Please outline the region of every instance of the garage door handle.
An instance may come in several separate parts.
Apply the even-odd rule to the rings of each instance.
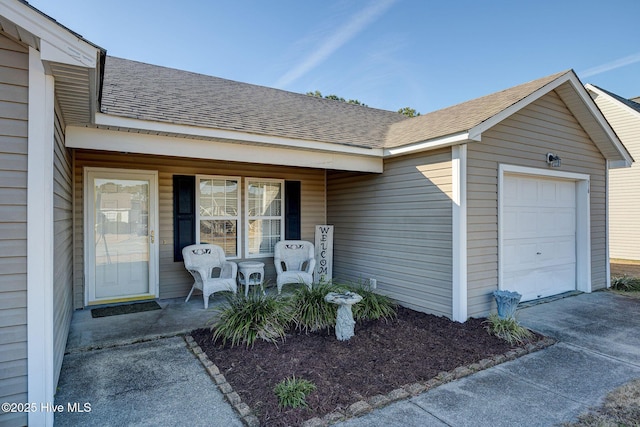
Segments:
[[[541,255],[541,252],[537,252],[537,255]]]

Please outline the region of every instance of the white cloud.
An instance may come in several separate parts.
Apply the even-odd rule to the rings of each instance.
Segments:
[[[629,65],[640,62],[640,52],[635,54],[631,55],[618,59],[614,61],[590,68],[580,73],[578,73],[582,78],[589,77],[600,74],[620,68]]]
[[[312,53],[299,64],[285,74],[275,83],[275,87],[285,88],[327,59],[334,52],[374,22],[381,15],[398,0],[385,0],[383,1],[374,1],[368,7],[354,15],[349,21],[339,28],[329,37]]]

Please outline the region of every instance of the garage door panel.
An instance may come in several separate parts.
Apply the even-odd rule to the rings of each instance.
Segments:
[[[524,243],[512,242],[504,245],[505,253],[502,255],[505,263],[505,271],[516,271],[521,268],[536,268],[536,243]]]
[[[501,257],[502,269],[502,288],[517,291],[523,295],[523,301],[539,298],[575,289],[576,279],[576,195],[574,182],[523,176],[507,176],[504,180],[505,188],[510,190],[502,193],[502,225],[503,240]]]
[[[537,212],[534,210],[524,211],[521,207],[520,211],[518,208],[510,208],[504,210],[505,219],[504,226],[505,232],[510,234],[514,238],[520,238],[537,235],[539,227],[537,223]]]

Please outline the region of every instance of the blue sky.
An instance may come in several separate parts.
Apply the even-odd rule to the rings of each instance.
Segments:
[[[425,113],[571,68],[575,70],[583,83],[591,83],[625,97],[640,96],[640,0],[460,0],[228,0],[224,1],[186,0],[30,0],[30,4],[107,50],[109,55],[302,93],[315,90],[361,101],[372,107],[393,110],[408,106]]]

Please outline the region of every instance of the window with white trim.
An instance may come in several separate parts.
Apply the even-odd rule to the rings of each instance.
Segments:
[[[276,243],[284,238],[284,180],[246,178],[246,226],[247,230],[246,239],[246,257],[257,257],[272,256],[274,252],[274,247]]]
[[[241,181],[239,177],[209,176],[200,175],[196,176],[196,210],[197,216],[196,225],[196,243],[206,243],[218,245],[223,248],[227,257],[236,258],[240,256],[240,244],[241,240],[240,231],[240,189]]]

